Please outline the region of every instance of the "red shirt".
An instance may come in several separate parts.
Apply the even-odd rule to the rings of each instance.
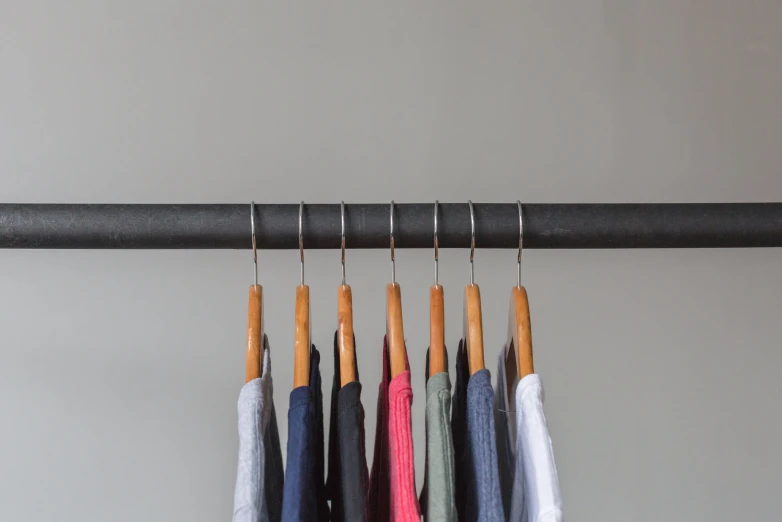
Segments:
[[[390,379],[390,362],[386,338],[384,339],[383,352],[383,379],[379,386],[375,445],[370,484],[368,513],[370,522],[421,522],[420,511],[416,491],[413,443],[411,425],[411,410],[412,398],[411,377],[408,364],[408,370],[398,375],[394,379]]]

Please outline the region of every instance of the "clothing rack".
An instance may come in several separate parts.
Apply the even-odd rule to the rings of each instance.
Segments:
[[[782,203],[679,203],[673,204],[523,204],[523,225],[524,247],[549,249],[782,247]],[[0,248],[52,249],[251,249],[250,203],[235,204],[0,204]],[[519,219],[517,203],[474,203],[475,248],[517,248],[519,244]],[[345,239],[347,249],[389,248],[389,204],[345,204]],[[254,204],[257,245],[259,249],[298,249],[299,203],[291,204]],[[394,240],[396,248],[433,248],[434,203],[394,204]],[[341,204],[305,204],[303,208],[303,243],[305,249],[335,249],[341,246]],[[438,240],[440,248],[465,248],[471,245],[471,219],[467,202],[438,204]]]

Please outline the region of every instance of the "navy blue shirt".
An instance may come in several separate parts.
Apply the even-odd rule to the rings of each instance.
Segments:
[[[282,522],[319,521],[329,521],[329,516],[323,479],[323,424],[321,383],[319,367],[319,354],[313,345],[311,352],[309,385],[297,387],[291,392],[288,419],[287,463],[284,484],[282,518]]]
[[[497,458],[493,408],[493,392],[489,370],[483,368],[470,377],[466,350],[461,342],[457,351],[456,366],[456,381],[452,404],[452,431],[455,455],[456,506],[460,521],[475,522],[504,522],[505,518],[501,496]]]

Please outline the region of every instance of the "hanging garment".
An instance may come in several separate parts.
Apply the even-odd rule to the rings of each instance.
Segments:
[[[328,506],[326,503],[323,473],[323,426],[321,381],[319,367],[320,358],[316,348],[311,345],[309,385],[297,387],[291,392],[288,419],[287,461],[283,497],[282,522],[327,522],[329,518]]]
[[[283,467],[280,443],[274,406],[269,343],[264,335],[264,347],[262,376],[245,384],[240,392],[238,403],[239,455],[234,500],[233,522],[277,522],[281,521],[283,480]]]
[[[420,498],[420,508],[427,522],[443,521],[448,522],[457,522],[457,514],[455,502],[454,451],[450,420],[451,398],[451,385],[448,372],[439,372],[429,378],[429,353],[427,350],[426,363],[426,394],[426,454],[424,483]],[[445,350],[445,367],[448,368],[447,353]]]
[[[493,392],[490,382],[490,371],[483,369],[470,376],[466,350],[460,341],[456,364],[456,383],[453,400],[452,423],[456,470],[456,503],[460,521],[475,522],[503,522],[504,518],[497,463],[493,408]]]
[[[452,399],[452,413],[451,418],[452,436],[454,448],[455,478],[455,501],[459,522],[467,521],[466,510],[466,505],[468,501],[469,475],[470,471],[469,454],[467,442],[466,410],[467,406],[466,395],[466,387],[469,380],[469,367],[466,352],[463,347],[461,340],[457,350],[455,365],[455,384]]]
[[[522,521],[521,512],[512,512],[512,500],[514,488],[514,478],[516,466],[516,422],[515,403],[508,398],[508,375],[506,371],[506,360],[504,350],[502,350],[498,358],[497,381],[494,394],[494,411],[498,468],[503,505],[506,521]]]
[[[320,355],[313,344],[312,349],[310,367],[310,385],[315,401],[315,435],[314,439],[315,457],[315,462],[314,471],[316,487],[316,502],[318,513],[318,520],[322,522],[330,520],[330,513],[325,482],[324,424],[323,409],[322,379],[319,366],[320,362]]]
[[[379,386],[376,413],[376,424],[373,456],[368,494],[369,522],[389,522],[391,508],[390,485],[389,443],[387,434],[388,408],[387,392],[390,381],[390,362],[387,352],[387,347],[384,339],[382,363],[383,367],[381,382]]]
[[[412,390],[409,364],[406,360],[407,370],[391,379],[389,351],[386,339],[384,337],[383,352],[383,376],[379,387],[375,447],[375,451],[370,480],[369,503],[369,514],[371,522],[420,522],[420,510],[416,493],[413,444],[411,425]]]
[[[519,514],[520,518],[513,520],[522,520],[526,522],[563,522],[562,501],[552,444],[543,409],[544,394],[540,377],[536,374],[531,374],[522,378],[517,385],[515,397],[517,419],[516,462],[516,475],[514,481],[511,512]]]
[[[331,502],[331,522],[361,522],[367,520],[367,507],[368,473],[366,459],[364,420],[364,411],[360,398],[362,388],[356,372],[356,380],[341,387],[338,341],[335,333],[334,348],[334,376],[331,399],[331,412],[329,432],[329,462],[328,477],[326,489]]]

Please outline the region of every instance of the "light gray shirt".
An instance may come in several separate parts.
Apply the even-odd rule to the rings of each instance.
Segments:
[[[239,448],[237,474],[234,498],[233,522],[277,522],[281,521],[283,482],[283,468],[276,414],[274,407],[270,355],[268,340],[264,337],[264,350],[262,376],[247,383],[242,387],[238,401],[238,418]]]

